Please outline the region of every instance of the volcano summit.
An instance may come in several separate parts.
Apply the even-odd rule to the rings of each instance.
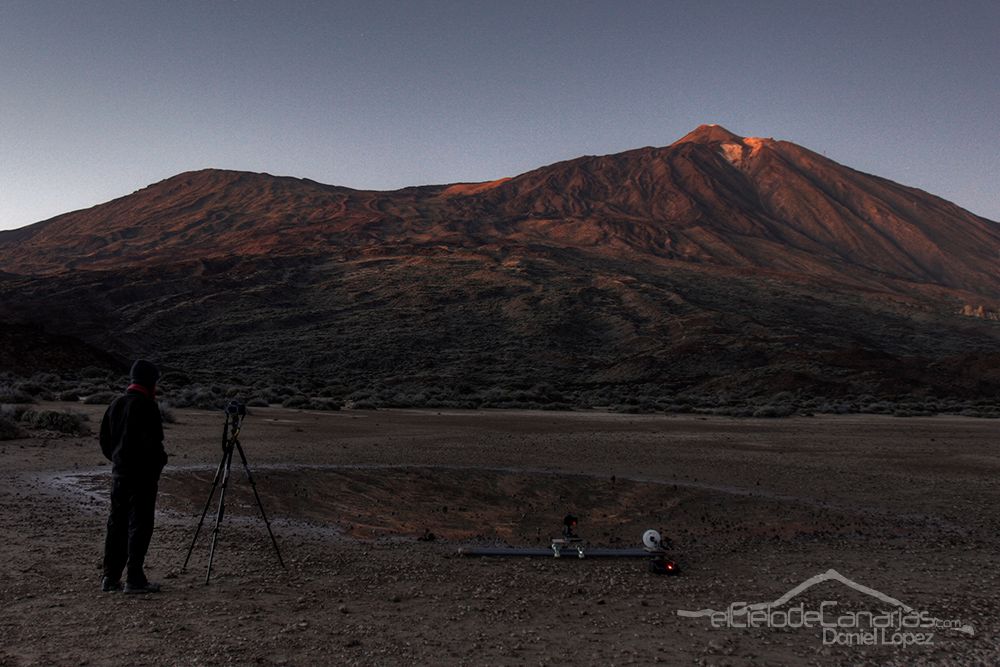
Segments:
[[[1000,391],[1000,226],[928,193],[851,169],[790,142],[739,136],[719,126],[703,125],[669,146],[578,158],[494,182],[416,187],[390,192],[363,191],[265,174],[212,170],[183,173],[114,201],[0,234],[0,310],[8,327],[78,338],[90,347],[124,357],[144,355],[208,380],[222,378],[247,385],[295,381],[299,390],[383,405],[622,405],[642,409],[759,404],[779,400],[812,407],[873,401],[972,402]]]

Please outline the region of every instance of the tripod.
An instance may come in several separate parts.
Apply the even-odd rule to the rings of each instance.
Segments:
[[[215,525],[213,530],[205,585],[209,584],[215,552],[221,525],[225,512],[225,499],[234,451],[238,452],[248,480],[252,488],[256,502],[266,526],[279,563],[285,569],[285,565],[259,495],[244,451],[238,439],[246,409],[240,402],[232,401],[226,406],[226,421],[224,426],[222,442],[223,454],[213,481],[210,494],[206,502],[182,568],[185,571],[216,490],[221,479],[222,484]]]

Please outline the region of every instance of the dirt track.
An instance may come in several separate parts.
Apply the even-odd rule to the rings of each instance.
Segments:
[[[1000,423],[959,418],[906,419],[859,417],[744,420],[559,413],[393,411],[318,413],[261,408],[246,423],[242,440],[289,567],[279,569],[244,480],[237,476],[210,586],[203,586],[208,544],[200,539],[188,573],[179,570],[220,454],[221,414],[181,410],[167,432],[171,461],[161,483],[161,511],[148,562],[150,576],[165,583],[157,596],[129,597],[98,592],[108,470],[92,437],[43,436],[0,443],[3,568],[0,578],[0,664],[556,664],[698,663],[718,664],[990,663],[1000,655],[1000,578],[995,567],[1000,525]],[[975,635],[943,629],[930,647],[824,646],[820,629],[712,628],[708,619],[679,617],[677,610],[725,609],[730,603],[772,601],[802,582],[830,569],[940,619],[960,619]],[[453,555],[459,544],[500,539],[513,544],[545,544],[567,510],[581,515],[581,532],[598,544],[635,547],[643,528],[657,527],[672,538],[684,577],[655,578],[640,561],[463,559]],[[838,612],[880,608],[873,598],[829,580],[794,598],[810,609],[835,599]],[[97,420],[103,408],[73,405]],[[427,529],[439,537],[430,543],[415,540]]]

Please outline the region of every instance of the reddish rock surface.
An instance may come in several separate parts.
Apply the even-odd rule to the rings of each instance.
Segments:
[[[669,146],[570,160],[490,183],[417,187],[391,192],[360,191],[292,178],[211,169],[181,174],[111,202],[0,235],[0,313],[10,322],[75,336],[119,355],[151,354],[177,367],[217,368],[235,356],[261,373],[306,372],[356,383],[383,383],[396,376],[418,385],[528,386],[543,382],[578,391],[600,386],[647,387],[646,394],[799,391],[822,395],[856,393],[978,396],[996,390],[997,315],[1000,305],[1000,226],[927,193],[847,168],[788,141],[740,137],[718,126],[702,126]]]

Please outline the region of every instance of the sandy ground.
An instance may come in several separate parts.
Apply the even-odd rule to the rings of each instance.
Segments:
[[[754,420],[571,413],[397,411],[320,413],[258,408],[245,424],[242,441],[289,569],[280,569],[242,473],[234,477],[210,585],[204,584],[209,544],[204,530],[186,573],[181,567],[219,458],[222,414],[181,410],[166,432],[171,461],[162,478],[158,522],[147,564],[150,577],[165,584],[159,595],[127,596],[98,591],[109,472],[93,436],[78,438],[38,433],[29,439],[0,443],[0,551],[0,664],[575,664],[995,664],[1000,654],[1000,582],[996,561],[1000,523],[1000,423],[962,418],[895,419],[868,416]],[[831,570],[937,618],[972,626],[974,634],[937,628],[929,646],[828,646],[819,628],[713,628],[709,619],[680,617],[676,612],[774,600],[808,579]],[[672,539],[683,577],[657,577],[639,560],[474,559],[454,556],[463,544],[546,545],[568,510],[579,515],[582,535],[602,546],[637,546],[644,528],[657,528]],[[884,609],[887,605],[839,581],[824,581],[786,603],[818,610],[823,601],[837,601],[836,613]],[[95,427],[103,407],[56,405],[89,413]],[[417,541],[428,530],[438,539]]]

